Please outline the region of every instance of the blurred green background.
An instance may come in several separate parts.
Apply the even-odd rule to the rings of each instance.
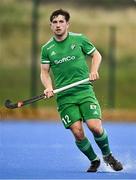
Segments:
[[[43,44],[50,39],[52,35],[49,26],[49,17],[51,12],[59,8],[63,8],[67,10],[71,13],[71,22],[70,31],[86,34],[102,54],[103,60],[100,70],[100,80],[94,83],[95,85],[95,91],[98,98],[103,109],[136,109],[136,38],[136,2],[132,0],[90,0],[74,0],[76,1],[69,0],[68,2],[60,1],[47,1],[41,0],[37,6],[38,10],[37,32],[36,67],[34,78],[34,82],[36,88],[34,92],[37,95],[43,92],[43,87],[40,80],[40,49]],[[29,98],[33,95],[32,90],[32,58],[34,58],[32,54],[32,14],[35,0],[34,1],[26,0],[1,0],[0,3],[0,106],[3,107],[5,99],[9,98],[16,101]],[[45,101],[47,102],[42,101],[35,104],[38,107],[55,107],[55,101],[53,97],[52,99]],[[112,68],[109,67],[110,62]]]

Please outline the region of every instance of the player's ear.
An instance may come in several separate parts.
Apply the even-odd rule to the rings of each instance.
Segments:
[[[51,29],[52,31],[52,25],[51,21],[49,25]]]

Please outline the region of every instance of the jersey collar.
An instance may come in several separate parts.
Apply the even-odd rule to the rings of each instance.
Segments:
[[[67,40],[69,36],[69,32],[68,31],[66,38],[65,39],[61,41],[57,41],[55,37],[54,35],[53,38],[57,43],[61,43]]]

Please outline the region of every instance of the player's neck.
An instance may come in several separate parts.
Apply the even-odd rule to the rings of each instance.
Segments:
[[[59,42],[65,40],[67,38],[68,34],[68,32],[64,33],[66,34],[60,35],[56,35],[54,36],[57,42],[58,40]]]

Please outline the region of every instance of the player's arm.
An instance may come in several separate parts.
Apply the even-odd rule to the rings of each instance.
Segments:
[[[101,59],[102,59],[100,54],[96,48],[95,47],[86,36],[82,35],[81,36],[81,41],[82,49],[84,53],[85,54],[89,56],[91,56],[92,60],[91,66],[90,69],[90,73],[89,77],[91,81],[94,80],[100,79],[99,78],[99,74],[98,72],[101,61]]]
[[[90,80],[94,80],[92,81],[99,79],[99,72],[98,74],[100,64],[102,59],[101,54],[97,51],[99,50],[95,50],[91,55],[92,61],[90,71],[90,75],[89,76]]]
[[[41,75],[41,81],[45,88],[44,93],[48,98],[52,97],[53,95],[53,89],[52,82],[49,72],[50,68],[50,64],[41,64],[41,72],[40,77]]]

